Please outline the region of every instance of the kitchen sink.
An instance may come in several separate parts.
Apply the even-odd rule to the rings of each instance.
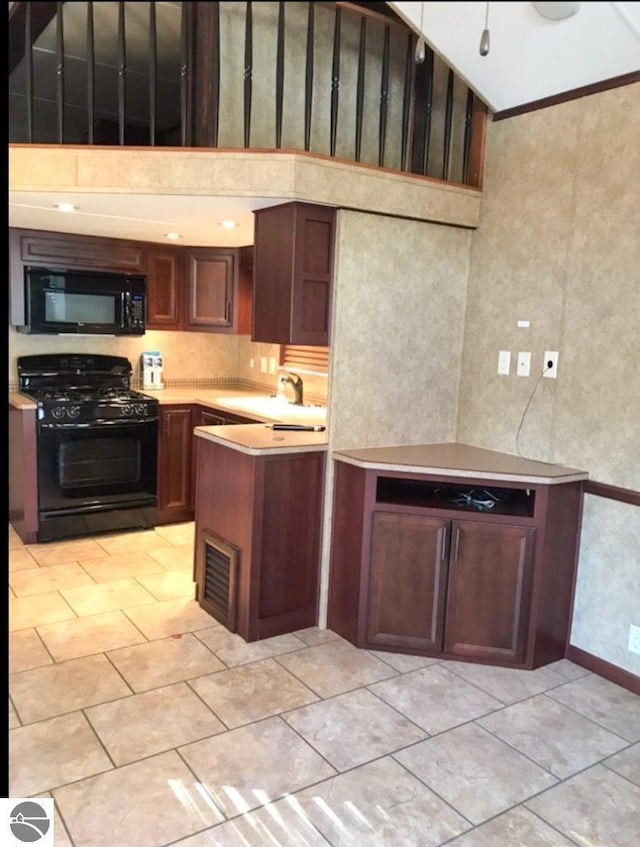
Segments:
[[[217,401],[220,405],[239,412],[243,411],[273,419],[298,422],[307,420],[311,423],[323,423],[326,416],[326,411],[324,407],[308,405],[296,405],[278,397],[235,397],[222,397]]]

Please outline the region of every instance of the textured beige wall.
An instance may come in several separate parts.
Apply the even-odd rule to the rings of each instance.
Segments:
[[[489,125],[481,225],[473,234],[458,424],[459,440],[515,453],[519,422],[542,368],[544,350],[559,350],[558,380],[541,379],[522,427],[519,448],[527,456],[585,469],[597,481],[640,490],[640,178],[640,85],[635,84]],[[635,523],[635,535],[618,533],[617,542],[594,547],[595,527],[610,510],[606,500],[594,498],[584,517],[572,644],[630,670],[635,659],[626,649],[629,623],[640,625],[640,558],[637,545],[640,510],[627,507],[627,520]],[[532,351],[532,376],[525,378],[515,376],[515,352]],[[511,376],[496,375],[498,350],[512,350]],[[530,320],[530,329],[517,329],[517,320]],[[629,600],[629,585],[636,586],[634,601]]]
[[[471,232],[467,230],[341,210],[338,214],[333,326],[331,351],[330,416],[331,445],[334,449],[453,440],[455,433]]]

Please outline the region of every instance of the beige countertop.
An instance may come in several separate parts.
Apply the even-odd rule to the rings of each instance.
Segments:
[[[142,392],[148,396],[157,398],[161,405],[174,404],[195,404],[230,412],[261,422],[277,422],[322,425],[326,425],[326,407],[316,406],[297,406],[260,391],[243,389],[177,388],[168,388],[160,390],[149,390]],[[9,392],[9,403],[11,407],[27,410],[36,408],[35,400],[19,392]]]
[[[557,484],[588,479],[587,472],[550,463],[533,460],[510,454],[459,443],[436,443],[431,444],[366,448],[358,450],[337,451],[332,454],[334,459],[368,469],[404,472],[468,478],[479,477],[486,479],[539,484]]]
[[[296,452],[314,452],[327,450],[326,431],[318,432],[307,431],[273,430],[269,424],[248,424],[195,427],[194,434],[199,437],[214,442],[250,455],[271,455]]]

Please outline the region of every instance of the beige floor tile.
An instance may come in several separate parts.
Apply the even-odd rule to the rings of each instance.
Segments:
[[[55,847],[74,847],[69,837],[68,833],[60,816],[59,810],[54,801],[54,829]]]
[[[341,638],[335,633],[328,629],[321,629],[318,627],[311,627],[300,630],[296,630],[294,634],[308,646],[313,646]]]
[[[442,732],[502,707],[502,703],[454,674],[442,666],[436,664],[404,675],[369,686],[370,690],[418,725],[432,735]]]
[[[390,665],[395,670],[401,673],[407,673],[437,663],[438,659],[399,653],[393,653],[386,651],[382,651],[368,650],[369,653]]]
[[[17,797],[37,796],[54,788],[112,768],[112,764],[82,713],[78,712],[11,730],[9,734],[9,776],[10,796]]]
[[[15,706],[23,724],[31,723],[129,695],[131,691],[106,657],[101,654],[13,674],[9,681],[9,690]]]
[[[30,628],[62,621],[76,620],[76,615],[57,591],[48,593],[12,599],[9,600],[9,628],[11,632],[23,629]]]
[[[9,698],[8,715],[8,726],[10,730],[16,727],[20,726],[20,721],[10,699]]]
[[[191,633],[186,633],[177,638],[167,638],[110,651],[107,655],[134,691],[139,692],[204,675],[225,669],[225,665],[216,657]]]
[[[640,788],[617,774],[600,765],[596,765],[526,803],[527,807],[568,836],[577,844],[592,847],[637,847],[640,840]]]
[[[296,803],[295,797],[291,796],[288,800],[282,800],[238,817],[183,840],[174,843],[171,847],[330,847],[329,843],[320,835],[306,815],[295,809]]]
[[[44,544],[26,545],[25,548],[41,566],[50,566],[94,558],[104,558],[109,554],[93,539],[79,539],[59,542],[52,542]]]
[[[535,695],[562,684],[566,679],[558,673],[545,666],[532,671],[461,662],[447,661],[440,664],[500,700],[506,704],[511,704]]]
[[[334,769],[328,764],[289,727],[277,716],[261,722],[227,732],[181,748],[179,752],[204,786],[229,817],[257,808],[335,774]]]
[[[192,549],[195,541],[195,522],[188,522],[186,523],[174,524],[155,527],[155,533],[163,539],[176,546],[185,545],[191,545]]]
[[[53,791],[55,800],[66,823],[71,837],[76,847],[160,847],[211,826],[223,817],[176,752],[168,752]]]
[[[23,542],[14,528],[11,524],[9,524],[8,535],[9,548],[12,550],[20,548],[23,546]]]
[[[100,547],[110,555],[147,551],[163,548],[167,548],[171,546],[167,541],[156,534],[154,530],[140,530],[114,535],[109,535],[101,536],[96,540]]]
[[[228,667],[232,667],[298,650],[305,649],[305,644],[293,634],[286,634],[248,643],[240,636],[230,632],[222,626],[216,628],[199,631],[196,636],[225,663]]]
[[[93,581],[87,572],[76,562],[69,563],[20,571],[12,575],[10,579],[10,584],[17,597],[29,596],[81,586],[94,585]]]
[[[480,727],[468,723],[395,754],[395,758],[429,786],[441,797],[473,823],[479,824],[534,795],[557,782],[555,778]]]
[[[187,597],[191,599],[195,599],[195,587],[190,570],[184,569],[169,571],[163,571],[159,573],[146,575],[140,575],[136,578],[156,600],[162,601]]]
[[[142,642],[144,637],[120,610],[82,618],[77,618],[71,621],[40,626],[38,631],[47,648],[57,663]]]
[[[117,579],[110,582],[92,583],[86,586],[61,590],[61,594],[78,616],[83,617],[135,606],[154,603],[155,599],[136,579],[130,578],[128,579]]]
[[[297,709],[283,716],[284,720],[292,727],[339,771],[347,770],[400,749],[424,739],[427,735],[414,724],[366,690],[360,689]]]
[[[293,800],[305,813],[334,847],[435,847],[469,828],[469,824],[436,795],[391,759],[387,757],[350,771],[299,793]]]
[[[53,661],[35,629],[25,629],[10,633],[9,638],[9,672],[14,673],[51,664]]]
[[[25,549],[21,547],[11,547],[10,544],[9,569],[9,574],[25,570],[39,567],[39,565],[30,553]]]
[[[167,547],[149,550],[149,556],[165,570],[185,569],[193,572],[194,558],[194,549],[193,542],[174,546],[169,544]]]
[[[619,774],[629,779],[637,785],[640,785],[640,742],[604,760],[602,764]]]
[[[535,815],[523,807],[519,806],[506,813],[455,839],[446,847],[574,847],[574,842],[570,841]]]
[[[184,682],[157,689],[86,709],[85,714],[116,765],[120,766],[210,736],[226,731],[225,727]]]
[[[190,685],[204,701],[227,726],[233,728],[311,703],[317,699],[316,695],[272,659],[267,659],[192,680]]]
[[[528,700],[514,705],[476,721],[483,727],[561,779],[568,777],[626,746],[626,741],[545,695],[538,695]]]
[[[110,557],[106,552],[102,558],[79,559],[82,566],[91,576],[96,583],[103,583],[123,579],[134,578],[140,575],[162,572],[162,566],[145,552],[138,552],[134,551],[117,554]]]
[[[590,675],[591,671],[567,659],[562,659],[545,666],[561,676],[567,681],[571,681],[581,677]]]
[[[186,598],[181,598],[176,600],[163,601],[147,606],[141,606],[123,610],[128,618],[151,640],[210,627],[217,622],[210,615],[201,608],[195,600]]]
[[[548,693],[557,701],[577,711],[631,742],[640,740],[640,697],[624,688],[594,674],[569,683]]]
[[[277,657],[280,663],[321,697],[328,697],[393,676],[397,674],[390,666],[363,650],[359,650],[341,639],[312,647],[306,650]]]

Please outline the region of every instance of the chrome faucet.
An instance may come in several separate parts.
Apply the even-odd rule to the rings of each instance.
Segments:
[[[278,388],[277,393],[282,399],[286,399],[285,390],[285,386],[288,384],[292,386],[294,393],[293,405],[303,405],[303,380],[298,374],[284,370],[283,370],[278,379]]]

